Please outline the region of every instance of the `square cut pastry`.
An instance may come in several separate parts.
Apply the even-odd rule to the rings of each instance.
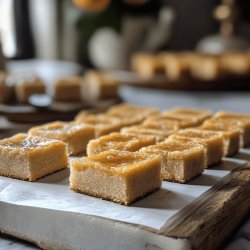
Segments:
[[[71,122],[61,122],[56,122],[50,123],[40,126],[34,127],[29,130],[29,134],[31,135],[44,137],[45,138],[61,140],[67,144],[68,155],[76,155],[85,152],[87,147],[88,142],[92,139],[95,138],[95,130],[93,126],[89,124],[78,124]]]
[[[167,140],[156,145],[151,146],[143,148],[138,152],[145,153],[151,155],[158,155],[161,159],[161,173],[163,180],[172,181],[174,182],[185,183],[189,181],[202,174],[204,170],[206,161],[205,155],[205,151],[203,146],[190,142],[184,143],[168,139]]]
[[[154,77],[157,73],[161,73],[164,72],[164,66],[161,59],[157,55],[146,53],[138,53],[132,56],[131,67],[133,71],[142,77],[146,78],[150,78]]]
[[[14,98],[14,87],[8,85],[8,77],[7,73],[3,72],[0,71],[0,103],[4,103],[9,101]]]
[[[67,77],[59,79],[55,82],[54,86],[51,86],[54,88],[52,92],[53,92],[52,95],[56,101],[63,102],[77,102],[81,101],[81,96],[80,87],[82,79],[81,77],[77,76],[70,76],[72,77]]]
[[[189,118],[197,120],[197,124],[201,124],[204,121],[212,116],[212,112],[209,110],[193,108],[185,108],[181,107],[179,108],[175,108],[168,110],[162,113],[165,114],[172,114],[177,117],[184,118]]]
[[[98,100],[115,99],[119,98],[118,93],[118,89],[119,85],[117,79],[110,73],[98,71],[91,70],[86,73],[81,84],[81,96],[83,100],[85,100],[90,103],[94,102]]]
[[[186,128],[194,126],[198,125],[197,124],[197,119],[193,118],[182,117],[178,115],[163,113],[162,114],[151,116],[145,120],[143,124],[145,124],[147,125],[151,123],[156,123],[161,124],[164,129],[164,127],[175,126],[181,128]]]
[[[165,73],[168,78],[175,81],[187,78],[190,76],[190,58],[189,53],[161,53],[160,56],[162,63],[163,64]]]
[[[95,137],[99,137],[103,135],[110,134],[108,133],[119,131],[123,125],[123,124],[122,120],[117,117],[113,117],[108,115],[102,114],[87,114],[84,112],[80,112],[76,117],[75,119],[76,123],[81,123],[90,124],[94,125],[95,131]]]
[[[113,201],[122,204],[127,205],[143,197],[148,194],[153,192],[161,187],[160,160],[157,156],[150,156],[136,152],[109,150],[93,156],[85,157],[78,159],[72,160],[70,164],[70,188],[78,192],[92,196]]]
[[[158,142],[163,141],[170,135],[175,131],[173,130],[164,130],[152,128],[150,128],[144,125],[136,125],[138,126],[125,127],[121,129],[121,133],[123,134],[132,135],[151,137],[155,139]]]
[[[116,132],[117,133],[113,133],[99,137],[98,139],[92,140],[88,143],[87,148],[87,155],[89,156],[113,149],[117,150],[126,151],[130,151],[132,152],[137,151],[141,148],[147,146],[155,144],[156,142],[155,138],[147,136],[142,137],[142,136],[129,135],[123,134]]]
[[[192,77],[203,80],[208,81],[215,80],[219,78],[224,75],[224,71],[221,65],[219,58],[216,56],[206,55],[202,55],[196,60],[192,62],[191,67],[191,73]]]
[[[250,63],[249,56],[244,53],[237,53],[233,52],[235,53],[225,53],[220,56],[220,60],[221,66],[224,70],[226,73],[231,74],[242,75],[246,75],[250,73]]]
[[[204,146],[206,155],[206,165],[207,167],[218,163],[221,162],[224,152],[223,136],[220,133],[212,131],[204,131],[197,129],[184,129],[186,130],[181,130],[170,136],[171,139],[184,143],[190,142],[190,141],[201,145]]]
[[[34,94],[44,94],[46,91],[46,87],[42,79],[38,77],[34,76],[28,76],[30,77],[26,77],[18,79],[17,80],[15,87],[15,91],[16,97],[18,102],[23,103],[27,103],[30,96]]]
[[[0,141],[0,175],[14,178],[19,179],[31,181],[35,181],[40,178],[57,171],[63,169],[67,168],[68,161],[68,157],[66,149],[66,144],[60,141],[35,136],[31,136],[26,134],[18,134],[14,136]]]
[[[215,119],[219,119],[221,121],[225,121],[235,125],[235,124],[241,129],[242,137],[242,146],[244,147],[250,145],[250,115],[246,114],[239,114],[228,112],[227,112],[222,111],[215,114]]]
[[[107,114],[109,115],[118,117],[123,119],[125,125],[127,126],[134,125],[138,124],[144,121],[147,117],[152,115],[159,114],[159,110],[155,108],[143,107],[133,105],[131,104],[126,103],[122,104],[116,105],[108,109]]]
[[[204,124],[196,129],[199,129],[213,131],[219,132],[222,133],[223,138],[224,142],[224,156],[230,156],[235,154],[239,151],[241,140],[241,133],[240,129],[236,126],[232,124],[224,123],[220,122],[215,119],[209,119],[202,123]]]

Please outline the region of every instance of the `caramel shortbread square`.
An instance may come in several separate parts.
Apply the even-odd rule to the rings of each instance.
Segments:
[[[219,59],[217,56],[203,55],[192,62],[191,67],[191,75],[195,78],[207,81],[215,80],[224,75],[224,71],[222,67]]]
[[[213,131],[215,131],[221,133],[223,137],[224,143],[224,156],[230,156],[236,154],[240,148],[241,138],[241,133],[240,129],[236,126],[231,125],[227,123],[221,123],[220,121],[216,121],[216,119],[207,119],[202,126],[198,127],[198,129]]]
[[[163,62],[159,56],[147,53],[138,53],[132,56],[131,67],[133,71],[142,77],[147,78],[151,78],[155,76],[156,74],[164,72],[164,67]]]
[[[122,204],[127,205],[160,188],[162,180],[160,174],[160,159],[155,156],[150,156],[136,152],[109,150],[93,156],[85,157],[78,159],[72,160],[70,164],[70,188],[78,192],[92,196],[113,201]]]
[[[83,79],[79,76],[69,76],[71,77],[66,77],[58,79],[56,81],[53,87],[53,92],[52,94],[55,100],[61,102],[77,102],[81,101],[81,95],[80,88],[82,80]]]
[[[24,134],[18,134],[14,136],[0,141],[0,175],[14,178],[19,179],[31,181],[35,181],[40,178],[47,175],[55,172],[62,169],[67,168],[68,160],[68,155],[66,149],[66,144],[60,141]]]
[[[77,155],[77,154],[85,152],[87,147],[88,142],[92,139],[95,138],[95,130],[93,126],[89,124],[77,124],[73,122],[61,122],[56,122],[50,123],[40,126],[34,127],[29,130],[29,134],[31,135],[44,137],[45,138],[61,140],[67,144],[67,148],[69,155]]]
[[[122,119],[108,115],[104,114],[86,114],[85,112],[81,112],[76,116],[75,121],[76,123],[80,123],[91,124],[95,127],[95,137],[99,137],[103,135],[110,134],[108,133],[119,131],[124,125]]]
[[[23,103],[27,103],[30,96],[34,94],[43,94],[46,92],[46,88],[45,84],[41,78],[35,76],[31,76],[29,77],[25,77],[18,80],[17,81],[15,87],[15,91],[16,97],[18,102]]]
[[[184,79],[190,76],[190,60],[191,58],[189,53],[164,53],[160,55],[161,60],[164,67],[165,73],[168,78],[168,79],[176,81],[179,80]]]
[[[184,129],[186,130],[181,130],[170,136],[171,139],[181,142],[186,143],[191,141],[204,146],[207,160],[206,163],[207,167],[218,163],[221,162],[224,152],[223,136],[217,132],[211,131],[204,131],[197,129]]]
[[[244,53],[239,53],[233,52],[235,53],[223,53],[220,57],[220,62],[221,66],[224,70],[226,73],[231,74],[242,75],[246,75],[250,73],[250,63],[249,56]]]
[[[176,182],[185,183],[189,181],[202,174],[204,170],[206,161],[205,155],[205,151],[203,146],[190,142],[184,143],[168,139],[156,145],[151,146],[143,148],[138,152],[145,153],[151,155],[158,155],[161,159],[161,173],[163,180],[171,181]]]
[[[84,78],[81,84],[81,96],[83,100],[85,100],[89,102],[93,102],[99,100],[113,99],[117,99],[119,97],[118,94],[118,89],[119,85],[117,80],[115,76],[114,76],[110,73],[98,71],[90,70],[84,76]]]
[[[115,132],[117,133],[113,133],[99,137],[98,139],[92,140],[88,143],[87,148],[87,155],[89,156],[113,149],[117,150],[126,151],[130,151],[132,152],[137,151],[141,148],[147,146],[155,144],[156,142],[155,138],[148,136],[143,136],[145,137],[140,136],[123,134],[119,133]]]
[[[244,147],[250,145],[250,115],[248,114],[239,114],[230,112],[226,112],[222,111],[215,114],[215,119],[218,119],[222,121],[222,120],[233,124],[237,124],[237,126],[241,129],[242,137],[242,146]]]

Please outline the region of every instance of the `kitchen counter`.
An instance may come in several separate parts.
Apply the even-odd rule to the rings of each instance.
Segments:
[[[232,236],[222,249],[227,250],[249,250],[250,248],[250,215],[245,219],[242,224],[239,228]],[[11,237],[5,236],[7,235],[0,234],[0,249],[3,250],[19,250],[34,249],[38,249],[37,247],[27,242]]]

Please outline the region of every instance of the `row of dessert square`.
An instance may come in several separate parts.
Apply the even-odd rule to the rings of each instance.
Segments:
[[[106,99],[111,99],[118,98],[118,83],[115,77],[111,74],[98,71],[88,71],[83,77],[79,76],[73,76],[61,78],[55,81],[55,83],[46,85],[44,81],[41,78],[34,75],[19,75],[9,74],[6,72],[0,72],[0,103],[7,103],[15,100],[20,103],[27,103],[30,96],[34,94],[44,94],[46,93],[52,96],[55,101],[64,102],[77,102],[84,101],[88,102]]]
[[[155,115],[148,119],[141,125],[135,127],[122,129],[121,133],[112,133],[89,142],[87,149],[88,157],[73,160],[71,164],[70,185],[71,189],[81,193],[110,200],[127,205],[144,196],[160,188],[161,184],[161,179],[176,182],[185,183],[202,174],[205,168],[215,164],[219,163],[224,155],[231,155],[236,154],[240,147],[248,145],[250,141],[250,116],[221,112],[217,113],[214,117],[206,120],[201,126],[190,129],[182,129],[176,132],[171,131],[162,129],[163,126],[169,126],[172,121],[179,122],[180,126],[188,122],[197,125],[203,121],[209,112],[208,111],[184,109],[175,109],[163,114]],[[153,129],[146,127],[152,120],[165,132],[169,134],[158,142],[159,137],[155,127]],[[173,113],[179,114],[174,118]],[[182,116],[178,117],[181,112]],[[148,130],[146,134],[144,130]]]
[[[126,104],[121,104],[113,107],[103,114],[89,114],[85,112],[80,112],[77,116],[75,122],[68,123],[56,122],[32,128],[29,132],[32,135],[40,136],[55,139],[60,139],[68,144],[68,151],[70,155],[76,155],[85,151],[88,143],[88,154],[95,154],[113,147],[122,150],[132,148],[128,151],[134,151],[139,150],[139,145],[134,144],[131,135],[140,137],[136,140],[142,144],[144,140],[147,145],[156,143],[164,140],[179,129],[191,127],[195,127],[200,130],[204,130],[204,134],[211,133],[206,130],[212,130],[214,133],[223,135],[224,141],[224,156],[232,155],[237,152],[241,144],[248,145],[248,124],[245,126],[241,125],[243,121],[231,121],[227,117],[222,118],[223,113],[219,113],[215,117],[211,118],[211,112],[206,110],[189,109],[179,108],[174,109],[160,113],[157,109],[151,108],[141,108]],[[121,134],[126,134],[128,138],[122,138],[120,134],[112,135],[100,138],[100,140],[88,142],[95,137],[99,138],[100,136],[121,130]],[[103,142],[101,148],[99,141]],[[123,146],[127,143],[130,146]],[[104,142],[110,146],[105,146]]]
[[[1,143],[1,150],[2,164],[1,174],[7,176],[24,179],[34,180],[45,175],[66,167],[67,157],[65,152],[63,155],[63,147],[64,143],[57,141],[53,141],[34,136],[19,135],[10,139],[3,140]],[[77,117],[77,121],[80,117],[85,119],[89,119],[87,123],[95,124],[99,135],[103,133],[107,133],[118,126],[117,119],[120,120],[120,126],[129,123],[128,119],[132,109],[135,116],[133,122],[154,113],[152,117],[146,120],[142,127],[153,126],[153,128],[147,129],[151,132],[156,132],[158,125],[158,132],[160,132],[159,128],[166,132],[171,132],[166,128],[172,125],[172,130],[176,129],[178,122],[180,127],[184,127],[193,122],[193,125],[198,125],[206,117],[210,116],[207,111],[201,115],[198,110],[182,109],[177,109],[161,114],[155,114],[158,112],[154,109],[148,109],[138,108],[128,105],[122,105],[112,108],[108,111],[109,115],[92,115],[82,114]],[[243,140],[245,145],[248,141],[244,141],[248,136],[242,136],[247,131],[248,117],[246,116],[240,118],[236,115],[227,115],[223,113],[217,116],[227,116],[223,118],[212,118],[220,123],[215,126],[220,133],[230,132],[231,128],[239,128],[238,133]],[[91,125],[77,124],[59,124],[64,127],[59,127],[42,130],[43,136],[51,138],[54,138],[60,134],[61,140],[67,140],[72,136],[74,130],[71,126],[75,126],[76,130],[82,126],[91,129]],[[178,139],[183,141],[176,144],[180,144],[179,153],[175,148],[176,143],[171,145],[175,155],[181,153],[190,146],[199,151],[205,153],[203,147],[195,145],[192,143],[187,143],[185,138],[185,144],[182,137]],[[13,155],[18,156],[17,159],[21,159],[22,164],[18,166],[24,169],[22,171],[18,170],[16,162],[8,155]],[[197,162],[196,165],[203,166],[206,162],[205,157],[198,158],[203,160],[201,163]],[[123,155],[130,154],[134,154],[126,151],[118,151],[123,153]],[[79,145],[82,141],[79,135],[74,138],[78,138]],[[193,177],[194,171],[199,169],[194,166],[195,169],[190,172]],[[178,181],[182,182],[184,181],[174,177],[173,181]],[[138,143],[142,142],[142,136],[139,136]],[[103,154],[113,154],[114,152],[107,151]],[[178,172],[181,168],[177,168],[174,172],[174,174]],[[49,154],[51,162],[46,160]],[[155,142],[160,139],[156,135]],[[126,162],[122,162],[122,166],[126,166]],[[106,166],[106,168],[111,168],[115,166]],[[144,137],[144,141],[150,138]],[[174,119],[173,113],[177,114]],[[152,141],[153,137],[151,134],[150,139]],[[219,137],[217,134],[213,137]],[[183,144],[186,145],[183,150]],[[83,160],[89,160],[89,157]],[[104,156],[104,162],[107,160]],[[160,143],[157,147],[161,147]],[[102,158],[102,154],[98,156]],[[114,123],[117,126],[113,127]],[[191,169],[187,168],[188,172]],[[195,115],[192,113],[199,113]],[[116,122],[112,121],[114,118]],[[43,168],[40,167],[42,163]],[[213,160],[213,154],[211,154]],[[216,157],[219,159],[222,157]],[[59,157],[61,161],[58,161]],[[21,171],[23,175],[20,175]],[[237,122],[234,121],[236,118]],[[26,170],[24,170],[26,165]],[[203,172],[203,167],[201,167]],[[187,178],[183,180],[188,180]],[[118,165],[119,168],[119,160]]]
[[[222,76],[228,75],[243,76],[250,74],[250,54],[248,53],[233,52],[220,54],[221,55],[213,55],[205,54],[194,52],[162,52],[158,54],[139,53],[134,55],[132,58],[131,66],[134,71],[143,77],[149,78],[154,76],[158,73],[165,73],[168,78],[172,80],[179,80],[187,77],[191,77],[196,79],[207,80],[215,80]]]

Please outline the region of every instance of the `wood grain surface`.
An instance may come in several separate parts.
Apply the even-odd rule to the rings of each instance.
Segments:
[[[171,219],[166,226],[163,234],[170,237],[188,239],[193,249],[202,249],[207,250],[218,249],[233,232],[242,220],[248,213],[250,210],[250,163],[238,169],[235,169],[222,179],[214,186],[175,215]]]

